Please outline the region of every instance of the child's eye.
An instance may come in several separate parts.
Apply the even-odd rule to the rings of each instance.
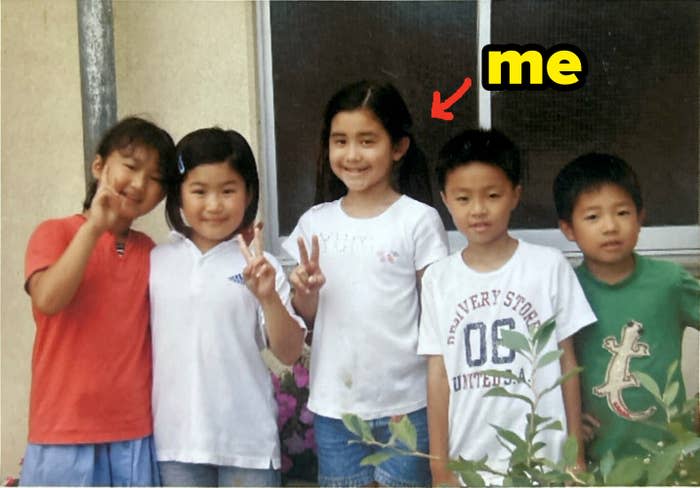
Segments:
[[[458,196],[456,199],[457,201],[467,203],[469,199],[469,197],[465,196]]]
[[[496,193],[491,193],[490,195],[489,193],[489,198],[494,199],[495,199],[500,197],[500,194]]]
[[[621,216],[626,216],[631,214],[631,212],[629,210],[625,209],[626,210],[622,210],[618,211],[618,215]]]
[[[204,195],[204,190],[200,189],[195,189],[190,192],[197,195]]]
[[[361,143],[362,145],[367,146],[372,145],[374,142],[374,140],[370,139],[364,139],[366,140],[362,140]]]
[[[595,214],[590,214],[585,216],[584,215],[584,220],[593,221],[597,219],[597,215]]]
[[[333,145],[338,146],[344,146],[346,142],[345,140],[339,139],[335,139],[332,141]]]
[[[135,165],[130,163],[123,163],[125,167],[132,171],[135,170]]]
[[[227,195],[234,194],[236,193],[236,189],[230,188],[226,189],[225,189],[223,193]]]

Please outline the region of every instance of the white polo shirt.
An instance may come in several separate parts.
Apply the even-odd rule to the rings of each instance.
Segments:
[[[153,350],[153,397],[154,434],[158,460],[263,469],[280,466],[280,451],[276,418],[277,410],[270,374],[259,352],[265,345],[264,320],[260,304],[246,286],[242,276],[246,263],[235,240],[225,241],[203,254],[190,240],[177,233],[172,233],[171,242],[156,247],[151,254],[150,291]],[[274,257],[266,253],[266,258],[276,269],[276,287],[282,301],[301,327],[305,327],[302,320],[294,314],[290,302],[290,288],[282,268]]]

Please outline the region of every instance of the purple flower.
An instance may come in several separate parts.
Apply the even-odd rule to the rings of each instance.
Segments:
[[[299,417],[300,422],[307,425],[312,425],[313,423],[314,416],[312,412],[308,409],[306,405],[303,405],[300,412]]]
[[[291,455],[299,454],[303,452],[306,448],[304,440],[299,434],[295,433],[292,436],[284,440],[284,443],[287,449],[287,453]]]
[[[304,366],[298,363],[293,366],[293,372],[296,384],[298,388],[303,388],[308,386],[309,382],[309,372]]]
[[[312,449],[315,453],[316,451],[316,447],[314,430],[315,429],[311,428],[305,432],[304,437],[304,447],[307,449]]]
[[[283,473],[287,472],[292,468],[293,464],[292,460],[286,454],[282,454],[281,457],[281,469]]]
[[[296,412],[297,400],[294,396],[283,392],[281,392],[276,395],[278,406],[278,425],[280,428],[286,424],[288,420],[294,416]]]

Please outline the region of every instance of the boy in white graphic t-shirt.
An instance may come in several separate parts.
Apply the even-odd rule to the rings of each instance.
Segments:
[[[510,453],[498,440],[492,424],[524,435],[528,405],[502,397],[483,397],[490,388],[498,385],[515,394],[532,396],[527,381],[531,376],[529,362],[501,343],[502,330],[512,330],[525,334],[554,316],[557,327],[541,354],[559,348],[564,351],[560,359],[538,370],[536,381],[543,388],[550,386],[559,377],[577,366],[571,335],[595,320],[571,267],[560,251],[515,239],[508,234],[510,215],[517,205],[521,194],[519,153],[517,147],[499,131],[469,130],[454,137],[441,149],[437,169],[442,198],[457,228],[469,241],[465,248],[431,265],[425,273],[422,283],[422,311],[418,352],[428,356],[428,418],[430,437],[431,468],[434,484],[455,484],[458,480],[447,467],[447,459],[479,460],[488,454],[488,465],[505,474]],[[548,430],[536,438],[547,445],[537,454],[557,461],[568,432],[579,439],[578,467],[584,466],[581,440],[580,397],[578,376],[574,376],[539,402],[538,415],[560,421],[567,431]],[[512,371],[520,380],[499,379],[482,372],[493,369]],[[499,483],[499,476],[489,474],[484,478],[487,484]]]

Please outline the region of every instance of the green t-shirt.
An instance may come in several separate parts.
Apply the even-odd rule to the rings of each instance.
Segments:
[[[574,337],[578,363],[584,368],[581,377],[583,411],[593,414],[602,423],[595,438],[587,447],[587,458],[598,461],[611,449],[616,459],[645,452],[634,440],[641,438],[659,441],[662,433],[640,421],[647,420],[663,423],[665,418],[662,408],[648,391],[641,386],[631,372],[641,371],[651,376],[663,391],[669,366],[676,359],[680,364],[683,331],[687,325],[698,329],[700,321],[700,283],[676,264],[635,255],[635,271],[620,283],[610,285],[596,279],[583,264],[576,271],[585,294],[598,319],[596,323],[584,329]],[[679,381],[680,387],[676,402],[680,405],[687,398],[679,366],[672,381]]]

